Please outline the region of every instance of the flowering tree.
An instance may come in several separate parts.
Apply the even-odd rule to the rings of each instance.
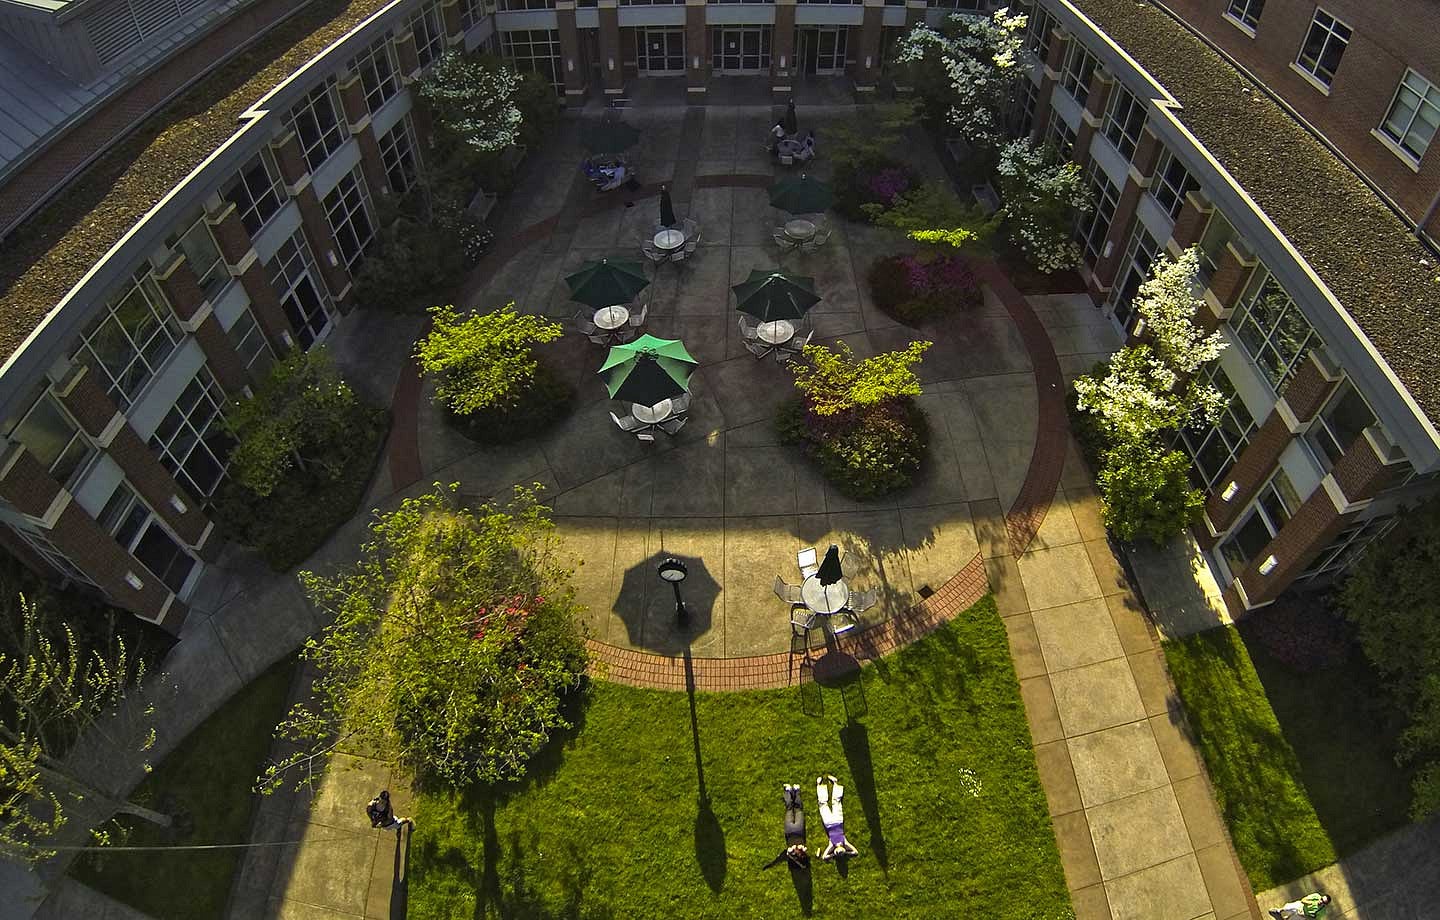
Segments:
[[[1190,524],[1203,506],[1203,495],[1191,486],[1188,478],[1189,458],[1178,450],[1157,450],[1145,442],[1131,441],[1120,443],[1105,454],[1098,481],[1103,496],[1102,518],[1107,528],[1119,539],[1128,542],[1143,537],[1157,544],[1163,544]]]
[[[429,334],[417,345],[416,356],[424,373],[435,377],[436,395],[458,415],[468,415],[482,410],[514,406],[528,393],[535,381],[539,363],[534,353],[534,345],[555,340],[563,334],[562,325],[538,316],[518,313],[513,302],[489,314],[476,314],[462,320],[452,305],[432,307],[433,324]]]
[[[498,151],[518,142],[523,117],[514,97],[522,79],[519,73],[507,65],[499,66],[467,56],[457,51],[445,53],[422,81],[419,88],[420,96],[433,107],[438,124],[474,149],[484,152]]]
[[[300,575],[310,599],[334,621],[305,644],[304,656],[320,668],[313,701],[297,704],[277,729],[278,736],[299,743],[299,750],[269,767],[259,781],[263,791],[278,789],[293,770],[305,784],[340,743],[392,754],[418,778],[456,786],[523,776],[529,759],[557,729],[569,726],[560,708],[566,695],[580,686],[586,662],[568,570],[560,564],[553,524],[533,489],[518,488],[507,510],[488,504],[474,511],[453,508],[448,490],[437,485],[434,492],[407,501],[372,524],[373,540],[362,548],[361,561],[350,571],[328,578],[306,572]]]
[[[802,350],[808,363],[792,365],[796,387],[804,394],[808,408],[819,416],[830,416],[854,409],[872,406],[903,397],[919,395],[921,391],[920,381],[913,368],[932,343],[927,341],[913,341],[903,350],[883,353],[867,359],[857,359],[849,345],[841,340],[836,350],[822,346],[808,345]]]
[[[1080,262],[1080,250],[1069,234],[1076,214],[1093,206],[1078,165],[1060,161],[1053,148],[1033,145],[1026,138],[1009,142],[1001,151],[997,168],[1003,201],[1001,211],[1012,239],[1035,269],[1047,273],[1072,268]]]
[[[1003,7],[988,18],[954,14],[937,30],[920,23],[900,40],[895,62],[910,66],[922,95],[929,97],[932,107],[944,110],[946,120],[972,145],[994,149],[1003,141],[1003,113],[1015,96],[1016,87],[1023,76],[1019,56],[1028,20],[1025,15],[1012,15]]]
[[[1185,375],[1193,374],[1218,357],[1227,344],[1218,332],[1208,333],[1196,325],[1195,318],[1205,304],[1194,294],[1198,272],[1198,247],[1192,247],[1176,258],[1161,257],[1153,266],[1150,277],[1139,288],[1135,304],[1136,311],[1145,320],[1145,328],[1159,357],[1177,373]]]

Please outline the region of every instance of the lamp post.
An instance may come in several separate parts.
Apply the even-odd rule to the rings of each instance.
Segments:
[[[684,581],[688,574],[687,567],[679,560],[673,557],[668,557],[658,564],[658,574],[661,580],[670,584],[674,592],[677,622],[684,624],[687,619],[687,612],[680,591],[680,583]]]

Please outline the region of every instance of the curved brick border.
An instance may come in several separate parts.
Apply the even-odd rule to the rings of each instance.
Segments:
[[[879,625],[838,638],[818,660],[796,652],[732,658],[694,658],[659,655],[587,639],[587,646],[594,659],[593,670],[597,677],[632,686],[665,690],[723,691],[779,688],[798,684],[807,669],[823,670],[831,663],[843,668],[884,656],[918,639],[975,604],[990,588],[979,552],[930,597]],[[1037,395],[1037,436],[1025,479],[1006,520],[1010,549],[1017,556],[1027,549],[1046,516],[1062,473],[1067,443],[1063,380],[1047,331],[1022,294],[993,260],[974,261],[976,275],[991,287],[1017,325],[1032,365]],[[396,492],[418,481],[423,473],[418,440],[418,402],[421,390],[418,368],[413,363],[399,378],[392,395],[393,426],[388,455],[393,488]],[[561,211],[511,236],[483,259],[465,286],[467,294],[522,250],[547,237],[566,215]],[[774,181],[773,176],[753,174],[696,175],[696,188],[768,188]],[[624,199],[593,201],[576,210],[583,216],[619,206]],[[657,194],[659,187],[647,186],[631,197],[631,201]]]

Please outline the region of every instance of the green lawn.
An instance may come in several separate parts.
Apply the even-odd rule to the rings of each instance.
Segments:
[[[132,846],[190,845],[243,842],[249,839],[252,810],[251,788],[269,750],[273,728],[285,712],[296,661],[289,656],[266,671],[213,714],[158,765],[132,796],[132,800],[179,816],[175,828],[163,829],[143,822],[125,821],[131,832],[117,842]],[[77,860],[70,871],[76,878],[160,920],[213,920],[222,916],[243,850],[162,852],[109,853]]]
[[[1165,643],[1166,658],[1198,740],[1236,849],[1255,890],[1260,892],[1334,862],[1337,852],[1308,795],[1297,758],[1280,725],[1242,639],[1233,627],[1223,627]]]
[[[598,681],[575,733],[533,771],[533,780],[506,795],[422,794],[416,804],[417,831],[410,853],[409,917],[415,920],[482,917],[711,918],[813,916],[857,918],[1064,918],[1072,914],[1006,640],[992,600],[986,598],[950,626],[865,670],[847,686],[695,695],[639,690]],[[782,848],[780,783],[799,782],[804,789],[812,848],[824,840],[811,785],[821,772],[834,772],[846,784],[846,830],[862,854],[845,869],[816,861],[809,876],[759,868]]]

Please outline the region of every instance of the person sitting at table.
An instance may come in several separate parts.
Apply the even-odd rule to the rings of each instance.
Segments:
[[[795,784],[782,784],[782,798],[785,807],[784,826],[785,848],[773,859],[761,868],[768,869],[787,859],[796,867],[803,869],[808,868],[809,856],[806,844],[805,817],[800,794],[800,787]]]
[[[838,855],[850,857],[859,856],[858,851],[845,837],[842,800],[844,788],[833,774],[822,777],[817,777],[816,791],[822,823],[827,831],[828,842],[820,858],[827,861]]]
[[[783,121],[778,120],[770,130],[768,139],[770,152],[773,154],[777,154],[780,144],[786,139],[786,134]]]
[[[815,157],[815,139],[813,130],[808,132],[802,143],[799,146],[797,151],[793,155],[794,158],[802,162],[807,162]]]

